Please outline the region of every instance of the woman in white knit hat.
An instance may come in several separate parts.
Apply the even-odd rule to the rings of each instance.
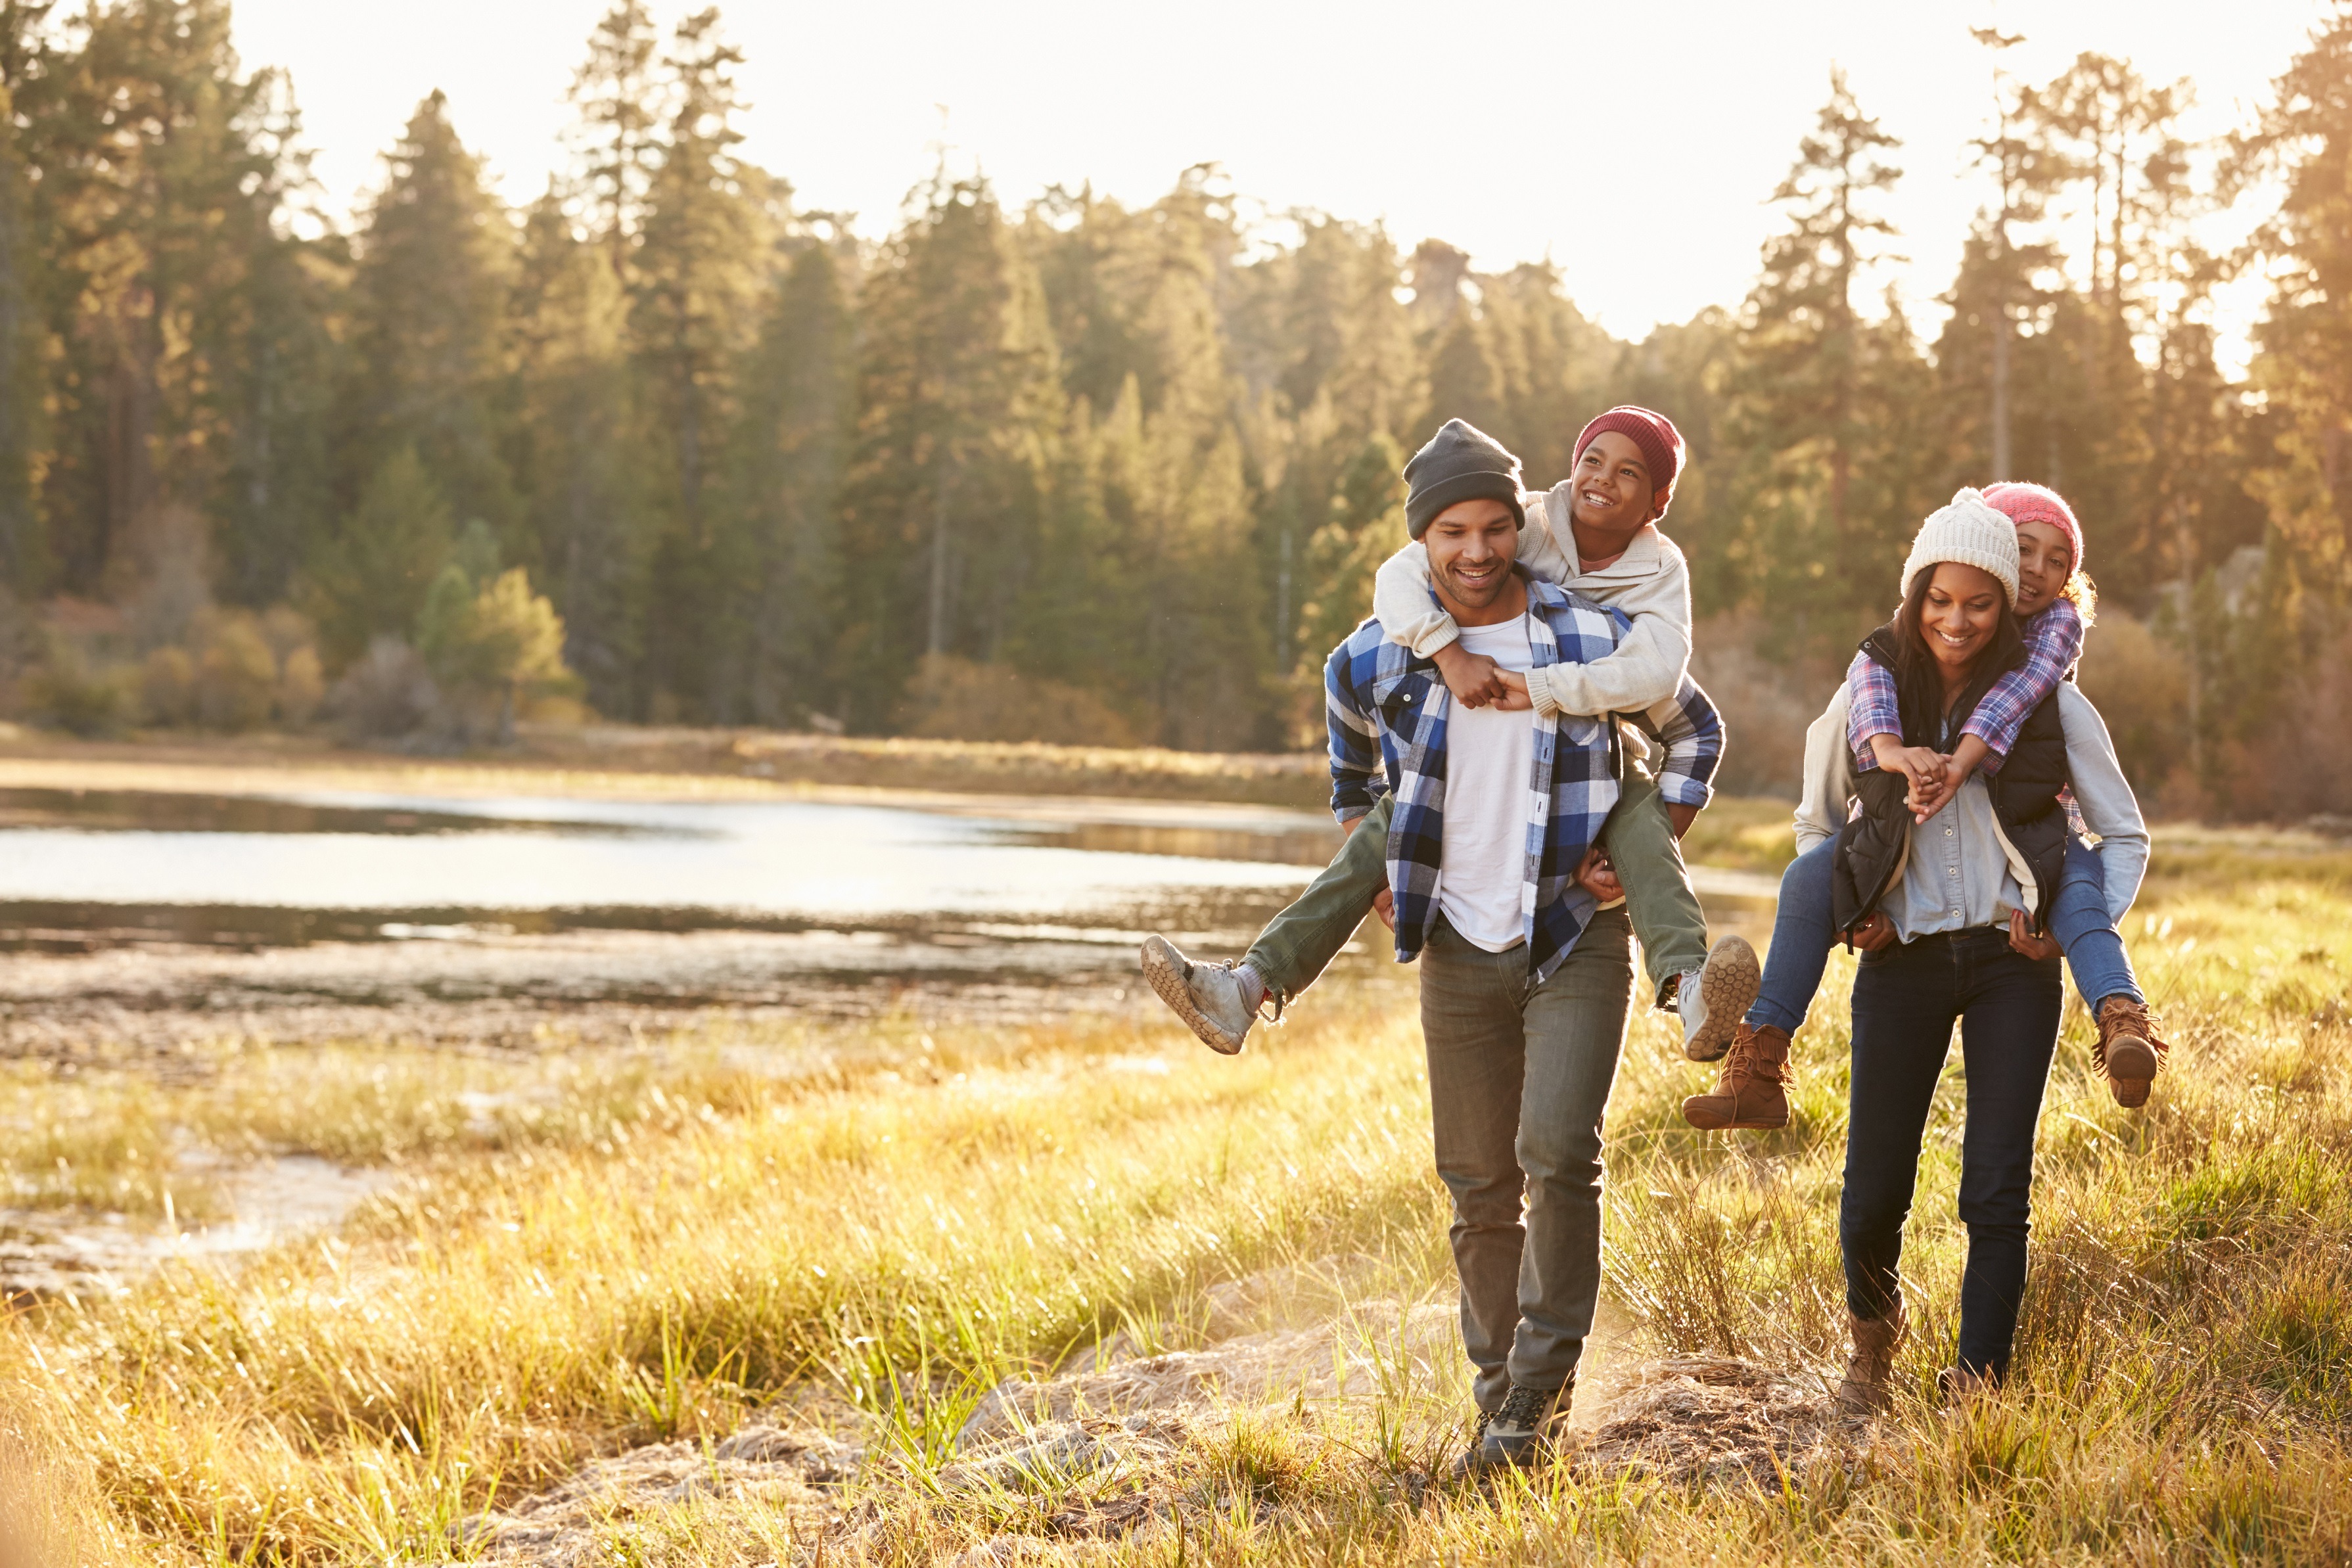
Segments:
[[[1836,923],[1864,952],[1853,990],[1849,1135],[1839,1221],[1853,1348],[1839,1403],[1857,1414],[1885,1407],[1906,1318],[1896,1272],[1926,1122],[1957,1019],[1961,1027],[1967,1092],[1958,1214],[1969,1232],[1955,1359],[1937,1379],[1947,1397],[1998,1384],[2006,1373],[2025,1274],[2034,1135],[2059,1025],[2062,996],[2058,950],[2042,927],[2063,861],[2066,823],[2058,795],[2070,784],[2089,828],[2101,837],[2110,889],[2128,902],[2145,868],[2147,835],[2099,714],[2070,682],[2032,711],[1998,776],[1975,775],[1924,822],[1906,807],[1900,774],[1857,773],[1847,741],[1844,685],[1808,732],[1805,795],[1796,818],[1800,850],[1834,839]],[[1948,752],[1988,685],[2024,658],[2014,612],[2020,577],[2016,527],[1970,489],[1922,524],[1903,570],[1901,608],[1864,647],[1895,675],[1906,744]]]

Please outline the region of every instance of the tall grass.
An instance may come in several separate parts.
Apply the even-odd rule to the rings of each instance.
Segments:
[[[178,1269],[119,1300],[39,1309],[0,1330],[0,1367],[25,1427],[48,1434],[104,1517],[176,1561],[435,1561],[466,1550],[452,1525],[620,1443],[723,1434],[780,1391],[817,1387],[908,1476],[931,1472],[976,1393],[1011,1372],[1033,1375],[1116,1330],[1175,1345],[1205,1336],[1215,1281],[1343,1253],[1376,1259],[1368,1293],[1441,1295],[1449,1279],[1408,973],[1323,989],[1246,1057],[1215,1060],[1159,1023],[1076,1023],[964,1058],[946,1035],[881,1076],[796,1083],[751,1074],[645,1086],[598,1125],[452,1158],[329,1236],[285,1248],[234,1277]],[[2268,858],[2223,846],[2162,868],[2132,945],[2178,1047],[2147,1111],[2119,1111],[2089,1068],[2087,1020],[2070,1014],[2042,1129],[2032,1282],[2011,1386],[1957,1414],[1933,1406],[1933,1373],[1949,1358],[1958,1270],[1958,1065],[1938,1092],[1905,1263],[1917,1328],[1902,1355],[1897,1411],[1863,1451],[1765,1488],[1555,1471],[1479,1494],[1430,1482],[1460,1443],[1459,1370],[1399,1368],[1363,1397],[1322,1409],[1278,1405],[1200,1430],[1160,1486],[1171,1520],[1110,1552],[1143,1562],[1216,1561],[2320,1562],[2352,1552],[2341,1500],[2352,1470],[2352,869],[2342,857]],[[1699,1079],[1654,1016],[1635,1019],[1610,1121],[1608,1288],[1650,1350],[1711,1351],[1826,1373],[1843,1348],[1834,1223],[1846,1051],[1843,960],[1797,1040],[1797,1112],[1786,1131],[1719,1139],[1685,1129],[1674,1108]],[[782,1505],[701,1500],[607,1521],[603,1557],[643,1563],[809,1563],[814,1544]],[[918,1489],[857,1493],[864,1532],[831,1541],[829,1559],[922,1560],[1042,1525],[1049,1501]]]

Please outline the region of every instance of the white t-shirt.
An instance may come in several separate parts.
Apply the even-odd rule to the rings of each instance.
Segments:
[[[1503,952],[1524,939],[1523,901],[1536,715],[1530,710],[1504,711],[1492,706],[1473,710],[1454,701],[1449,708],[1438,900],[1443,915],[1461,936],[1486,951]],[[1533,663],[1530,624],[1525,616],[1493,626],[1461,627],[1460,638],[1465,650],[1490,658],[1506,669],[1525,672]]]

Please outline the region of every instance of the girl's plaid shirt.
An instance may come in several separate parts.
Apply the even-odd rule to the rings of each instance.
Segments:
[[[1996,773],[2012,748],[2022,722],[2056,688],[2078,661],[2086,632],[2078,609],[2071,600],[2060,597],[2021,625],[2026,661],[2003,675],[1984,695],[1963,726],[1962,733],[1978,735],[1989,751],[1979,770],[1988,774]],[[1876,733],[1902,734],[1895,674],[1865,653],[1858,652],[1849,668],[1849,742],[1860,771],[1869,773],[1879,765],[1868,742]]]
[[[1326,687],[1334,814],[1343,825],[1367,814],[1383,793],[1395,796],[1387,855],[1399,962],[1416,959],[1437,917],[1448,721],[1453,700],[1433,664],[1389,639],[1378,620],[1367,619],[1327,660]],[[1704,807],[1723,746],[1722,722],[1708,699],[1685,673],[1676,694],[1644,712],[1607,718],[1529,715],[1535,732],[1522,909],[1532,977],[1539,984],[1567,957],[1595,910],[1595,900],[1573,879],[1619,796],[1622,758],[1615,720],[1626,718],[1657,738],[1665,749],[1658,784],[1666,803]],[[1528,595],[1534,665],[1597,660],[1616,647],[1631,626],[1622,614],[1522,574]]]

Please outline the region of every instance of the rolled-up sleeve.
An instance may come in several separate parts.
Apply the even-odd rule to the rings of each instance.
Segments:
[[[1328,658],[1326,668],[1327,721],[1329,750],[1329,769],[1333,784],[1331,805],[1335,816],[1343,826],[1368,814],[1386,786],[1377,726],[1362,707],[1350,677],[1350,645],[1343,643]]]
[[[1661,795],[1668,804],[1704,808],[1712,799],[1711,781],[1723,755],[1724,730],[1720,715],[1704,691],[1685,675],[1674,696],[1646,710],[1643,727],[1656,734],[1665,750],[1657,778]]]

